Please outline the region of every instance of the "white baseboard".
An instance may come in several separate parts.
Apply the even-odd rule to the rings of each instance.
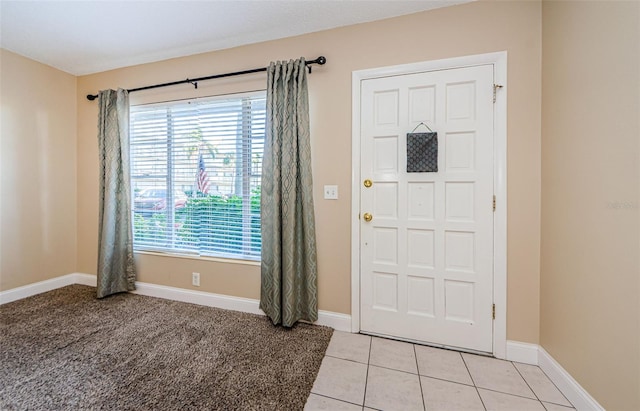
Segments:
[[[509,361],[513,361],[528,364],[534,365],[538,365],[538,352],[539,346],[536,344],[526,343],[508,340],[506,344],[506,359]]]
[[[553,382],[578,411],[606,411],[566,370],[543,348],[539,346],[539,361],[538,365]]]
[[[512,361],[535,365],[539,366],[542,370],[573,405],[577,411],[604,411],[604,409],[572,376],[543,348],[539,345],[514,341],[507,341],[507,360]]]
[[[38,282],[0,292],[0,305],[8,303],[25,298],[38,294],[49,291],[69,285],[77,283],[77,273],[70,274]]]
[[[255,314],[265,315],[259,308],[259,303],[257,300],[218,294],[159,285],[141,282],[136,282],[136,290],[131,293],[142,295],[172,300],[213,307]]]
[[[266,315],[259,307],[259,301],[254,299],[245,298],[178,288],[140,282],[136,282],[136,290],[132,293],[143,295],[214,307],[219,308],[261,315]],[[350,315],[321,310],[319,310],[318,319],[315,324],[327,326],[342,331],[346,331],[350,330],[351,319]]]
[[[80,273],[75,273],[75,280],[76,278],[75,284],[79,284],[84,285],[95,287],[97,286],[97,276],[88,274]]]
[[[159,285],[141,282],[136,282],[136,289],[133,293],[143,295],[213,307],[262,315],[266,315],[260,309],[258,300],[212,293]],[[73,273],[67,275],[36,283],[0,292],[0,305],[69,285],[74,284],[79,284],[96,287],[97,279],[95,275],[80,273]],[[318,319],[315,324],[327,326],[342,331],[350,331],[351,323],[351,315],[319,310]]]
[[[316,324],[330,327],[338,331],[351,332],[351,316],[347,314],[333,312],[320,310],[318,312],[318,319],[316,322]]]

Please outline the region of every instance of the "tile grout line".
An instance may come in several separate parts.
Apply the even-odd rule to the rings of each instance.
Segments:
[[[546,408],[536,393],[527,380],[517,367],[515,365],[513,361],[509,361],[512,366],[520,376],[527,386],[531,391],[534,395],[536,399],[542,406],[546,411]]]
[[[476,384],[472,374],[469,369],[465,359],[461,352],[459,354],[471,379],[472,383],[473,386],[476,387]]]
[[[554,403],[548,402],[542,402],[543,407],[546,411],[550,410],[545,406],[545,403],[548,404],[556,405],[558,407],[565,408],[566,410],[567,411],[575,411],[577,410],[573,407],[569,407],[562,405]]]
[[[370,360],[372,347],[373,337],[369,336],[370,340],[369,350],[368,354],[367,363],[367,371],[365,377],[365,386],[362,404],[362,408],[364,411],[365,406],[366,396],[368,381],[368,376],[370,365]]]
[[[313,392],[313,388],[311,392],[310,391],[310,396],[313,395],[321,396],[321,397],[341,402],[348,404],[350,404],[361,407],[361,410],[364,411],[364,401],[362,405],[360,404],[337,398],[327,395]],[[338,357],[330,355],[327,355],[325,351],[324,359],[328,357],[342,361],[347,361],[358,364],[363,364],[363,363],[356,361],[348,359]],[[366,388],[366,379],[365,381],[365,390]],[[307,398],[307,402],[309,401]]]
[[[532,392],[536,398],[541,404],[546,411],[547,408],[544,403],[540,398],[533,388],[529,383],[517,366],[516,366],[514,361],[511,362],[513,366],[525,382]],[[562,406],[571,409],[576,409],[573,405],[564,395],[544,372],[540,367],[536,366],[543,374],[553,385],[558,390],[565,400],[571,404],[571,407],[567,407],[566,405],[558,404],[554,402],[550,401],[544,401],[551,404]],[[525,398],[527,397],[522,397]]]
[[[422,377],[436,380],[450,383],[464,386],[469,387],[474,387],[475,389],[475,385],[473,383],[471,384],[464,383],[457,381],[456,381],[449,379],[427,375],[419,375]]]
[[[544,371],[540,366],[536,366],[551,383],[558,391],[569,404],[571,404],[571,407],[567,407],[566,405],[555,403],[557,402],[549,401],[545,401],[548,402],[548,403],[575,409],[575,407],[558,387]],[[516,362],[514,361],[514,366],[517,370],[517,368],[515,365]]]
[[[403,370],[400,370],[396,368],[391,368],[387,366],[384,366],[376,364],[371,364],[371,366],[388,370],[394,371],[411,375],[419,375],[419,374]],[[354,362],[358,364],[363,364],[363,363],[351,360],[341,358],[337,357],[330,357],[333,358],[348,361]],[[465,384],[463,385],[467,385],[469,384]]]
[[[570,410],[574,410],[576,409],[571,402],[567,399],[567,401],[572,405],[570,406],[569,406],[557,403],[558,402],[549,401],[546,400],[544,401],[541,400],[544,406],[544,403],[552,404],[558,406],[566,408]]]
[[[479,392],[479,390],[476,384],[472,374],[469,369],[464,357],[461,352],[459,354],[471,379],[473,385],[484,409],[487,410],[487,408],[482,397]]]
[[[351,404],[356,406],[360,406],[359,404],[344,400],[336,398],[323,394],[322,394],[311,392],[310,395],[314,395],[329,399],[341,402],[348,404]]]
[[[365,362],[361,362],[356,360],[340,357],[333,355],[325,354],[325,357],[328,357],[341,360],[352,362],[358,364],[368,364]]]
[[[541,402],[543,401],[536,399],[538,398],[533,398],[520,395],[506,392],[488,388],[482,387],[478,387],[483,389],[484,390],[493,392],[506,395],[535,401]],[[569,408],[573,408],[571,407],[564,406],[562,407]],[[553,403],[553,404],[562,406],[563,405]]]
[[[531,388],[528,383],[520,373],[514,365],[518,373],[523,379],[527,385],[531,390],[535,397],[535,398],[528,397],[523,395],[502,391],[496,389],[484,387],[477,387],[474,380],[474,385],[477,388],[481,388],[484,390],[502,394],[520,398],[527,399],[540,402],[542,405],[542,400],[539,399],[535,393]],[[572,407],[569,407],[559,404],[548,402],[555,405],[559,405],[571,409],[575,409],[572,404]],[[463,356],[463,361],[467,367],[466,363]],[[470,374],[473,382],[473,377],[470,372]],[[512,361],[506,361],[512,363]],[[499,361],[504,361],[503,359]],[[543,408],[545,408],[543,404]],[[470,354],[473,355],[475,354]]]
[[[416,345],[412,343],[413,347],[414,357],[415,359],[417,372],[418,374],[418,378],[420,389],[421,397],[423,405],[423,410],[427,411],[426,410],[426,405],[425,401],[423,388],[421,382],[420,370],[417,358]]]

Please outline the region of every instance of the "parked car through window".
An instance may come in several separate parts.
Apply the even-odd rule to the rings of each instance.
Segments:
[[[167,190],[163,188],[155,188],[151,189],[143,189],[134,196],[134,212],[146,212],[163,211],[166,209],[167,199]],[[174,209],[179,209],[185,207],[187,200],[187,196],[182,191],[175,191],[173,196],[174,200]]]

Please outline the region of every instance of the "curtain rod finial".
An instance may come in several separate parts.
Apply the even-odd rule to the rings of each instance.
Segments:
[[[89,94],[85,97],[90,101],[92,101],[98,98],[98,95],[93,95]]]

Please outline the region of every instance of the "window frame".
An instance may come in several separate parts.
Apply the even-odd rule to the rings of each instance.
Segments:
[[[262,134],[262,142],[266,137],[266,90],[257,90],[246,92],[234,93],[131,105],[129,110],[130,118],[130,129],[134,111],[141,107],[148,108],[167,108],[166,141],[167,150],[166,159],[166,174],[155,174],[147,176],[137,177],[133,174],[134,152],[135,145],[132,140],[130,130],[130,185],[134,185],[136,180],[147,178],[165,179],[167,196],[165,200],[167,205],[175,205],[176,196],[174,188],[176,177],[173,173],[175,167],[174,148],[176,136],[171,111],[172,107],[193,102],[203,103],[208,101],[233,100],[239,101],[242,107],[239,112],[241,116],[242,133],[236,135],[236,148],[240,149],[240,163],[235,170],[241,170],[241,174],[234,174],[242,177],[242,214],[242,253],[224,252],[203,252],[199,250],[176,246],[176,206],[166,206],[166,226],[171,228],[165,231],[170,239],[166,246],[141,243],[136,241],[134,228],[133,247],[134,253],[139,253],[240,263],[246,263],[251,265],[260,264],[262,247],[260,238],[260,253],[251,252],[251,219],[251,191],[252,179],[261,175],[252,173],[254,165],[251,150],[254,144],[252,129],[252,116],[254,112],[250,105],[255,101],[264,100],[264,130]],[[135,221],[134,191],[132,188],[131,192],[132,200],[132,222]],[[262,170],[262,159],[258,169]],[[160,190],[154,187],[147,190]],[[260,181],[257,187],[262,187]]]

